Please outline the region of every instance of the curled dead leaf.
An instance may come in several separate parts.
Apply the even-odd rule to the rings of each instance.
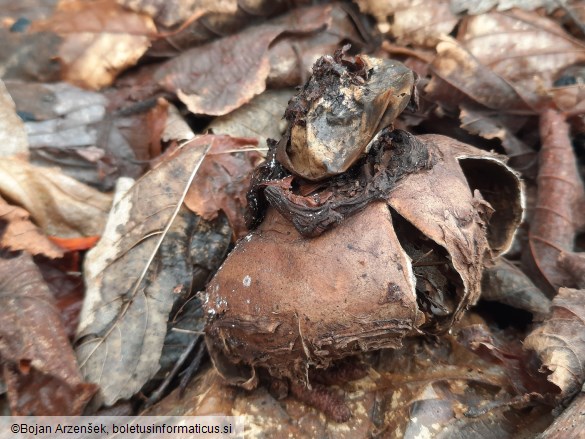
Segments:
[[[524,342],[525,349],[535,351],[542,363],[541,372],[548,374],[548,380],[557,386],[560,392],[558,396],[559,400],[565,400],[580,391],[585,381],[585,340],[583,336],[585,332],[585,303],[583,299],[585,291],[560,287],[558,294],[553,300],[550,316],[527,336]]]
[[[156,30],[152,19],[146,15],[127,10],[121,6],[114,0],[97,0],[89,3],[81,1],[61,2],[55,14],[44,22],[35,23],[35,30],[48,30],[64,37],[59,52],[59,58],[64,66],[63,73],[64,79],[80,86],[95,89],[110,85],[121,71],[135,64],[146,51]]]

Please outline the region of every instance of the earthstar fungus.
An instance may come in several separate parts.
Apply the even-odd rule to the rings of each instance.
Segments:
[[[499,156],[439,135],[416,136],[388,126],[411,101],[414,75],[398,62],[359,56],[350,61],[339,51],[334,57],[323,57],[314,65],[314,75],[287,108],[288,132],[278,144],[273,142],[265,163],[256,169],[248,197],[250,213],[247,223],[256,229],[240,240],[208,286],[204,305],[207,312],[206,341],[215,367],[228,382],[250,389],[258,383],[258,368],[266,369],[271,376],[309,385],[309,368],[326,368],[342,358],[378,349],[400,347],[404,337],[424,333],[444,333],[479,297],[483,266],[508,249],[524,212],[520,179]],[[375,96],[368,103],[355,106],[348,97]],[[338,109],[321,105],[326,100],[333,102],[335,92],[339,96]],[[346,84],[352,92],[342,92]]]

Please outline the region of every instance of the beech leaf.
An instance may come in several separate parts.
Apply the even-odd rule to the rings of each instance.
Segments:
[[[282,90],[267,90],[254,98],[248,103],[234,111],[226,115],[215,118],[210,124],[209,127],[214,134],[226,134],[233,137],[245,137],[257,139],[259,148],[266,148],[266,138],[279,139],[286,129],[286,123],[283,123],[282,116],[289,100],[293,95],[293,91],[289,89]]]
[[[155,74],[155,80],[167,90],[176,93],[190,111],[197,114],[224,115],[248,102],[255,96],[263,92],[266,87],[266,80],[270,72],[270,62],[268,49],[273,40],[285,31],[306,32],[314,31],[325,25],[331,20],[327,13],[332,6],[322,8],[310,8],[290,18],[289,22],[282,24],[264,24],[247,29],[237,34],[186,51],[159,67]]]
[[[31,222],[29,214],[22,208],[10,205],[0,197],[0,248],[7,248],[11,250],[24,250],[33,255],[42,254],[50,258],[57,258],[62,257],[64,253],[63,249],[56,245],[45,236],[39,228]]]
[[[156,31],[153,21],[149,16],[130,11],[117,4],[116,0],[98,0],[90,2],[76,1],[61,2],[58,9],[53,16],[42,22],[35,23],[35,30],[53,31],[64,38],[59,50],[59,58],[64,66],[63,79],[80,86],[95,89],[110,85],[119,73],[124,69],[134,65],[150,46],[150,40]]]
[[[120,399],[132,397],[157,372],[169,315],[175,301],[186,298],[190,291],[192,271],[189,254],[190,235],[195,224],[195,216],[182,206],[186,193],[211,145],[206,138],[200,138],[180,149],[140,179],[114,205],[101,241],[86,256],[84,269],[87,289],[76,340],[76,350],[82,371],[87,380],[100,385],[103,402],[110,406]]]
[[[553,21],[536,13],[517,9],[505,12],[493,12],[464,18],[457,38],[472,55],[484,66],[514,86],[527,102],[534,106],[538,106],[547,99],[542,89],[552,87],[554,78],[558,72],[568,66],[585,60],[585,44],[573,38],[559,25]]]
[[[52,295],[39,270],[30,256],[25,253],[12,259],[0,258],[0,288],[2,292],[0,299],[1,320],[6,323],[0,327],[0,356],[12,415],[80,415],[88,402],[97,390],[95,386],[84,382],[81,375],[58,310],[55,305]]]

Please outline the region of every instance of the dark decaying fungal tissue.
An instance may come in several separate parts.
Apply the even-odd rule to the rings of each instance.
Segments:
[[[416,136],[393,128],[392,123],[408,104],[415,105],[414,74],[398,62],[361,56],[350,59],[341,52],[317,60],[312,78],[290,102],[285,114],[289,127],[280,142],[273,142],[265,163],[256,169],[248,197],[250,234],[239,241],[206,290],[205,308],[207,312],[206,341],[216,369],[230,383],[251,389],[263,374],[291,383],[291,389],[310,388],[313,370],[329,368],[342,358],[378,349],[401,347],[403,337],[425,333],[437,334],[448,330],[478,298],[483,266],[508,249],[522,216],[522,189],[517,175],[498,156],[440,135]]]

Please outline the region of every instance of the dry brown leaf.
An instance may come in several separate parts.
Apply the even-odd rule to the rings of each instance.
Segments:
[[[578,208],[585,198],[583,183],[579,175],[575,157],[569,136],[569,127],[561,114],[554,110],[548,110],[541,115],[540,128],[542,147],[540,152],[538,180],[538,192],[534,215],[530,224],[529,245],[524,251],[523,262],[535,276],[534,281],[542,284],[548,294],[552,294],[560,287],[570,287],[575,285],[572,277],[558,267],[557,262],[560,252],[572,252],[576,231],[585,219],[579,216]]]
[[[28,144],[26,132],[24,128],[22,120],[17,115],[14,102],[3,82],[0,79],[0,145],[2,145],[0,152],[0,156],[9,156],[19,154],[26,156],[28,152]]]
[[[219,115],[226,114],[247,102],[254,96],[264,91],[266,79],[270,70],[268,55],[268,46],[284,29],[264,25],[252,28],[234,36],[218,40],[207,45],[191,49],[163,64],[155,75],[155,79],[166,89],[177,93],[178,97],[193,113],[200,114]],[[223,60],[230,60],[228,64]]]
[[[146,15],[129,11],[120,6],[115,0],[97,0],[89,2],[79,0],[59,3],[59,8],[52,17],[43,22],[36,23],[34,29],[54,32],[64,38],[58,54],[63,67],[63,79],[80,86],[93,89],[98,89],[111,84],[118,74],[126,68],[133,66],[149,47],[156,30],[152,19]]]
[[[100,385],[100,399],[108,406],[137,393],[157,372],[169,316],[174,304],[185,300],[190,293],[192,278],[189,244],[197,217],[182,206],[185,194],[207,151],[211,145],[204,139],[182,147],[135,183],[125,194],[120,196],[111,211],[107,226],[99,243],[86,256],[84,268],[87,291],[77,332],[76,351],[82,372],[87,380]]]
[[[215,118],[210,124],[208,128],[215,134],[225,134],[234,137],[238,137],[257,138],[259,150],[267,147],[266,138],[279,139],[286,130],[286,123],[282,119],[282,115],[294,91],[290,89],[283,89],[281,90],[267,90],[254,98],[247,104],[226,115]]]
[[[87,403],[96,391],[96,386],[84,382],[78,368],[76,360],[51,293],[30,255],[24,254],[10,259],[0,258],[0,283],[3,293],[0,300],[2,313],[1,320],[7,324],[3,324],[0,330],[0,355],[3,361],[3,372],[11,408],[12,415],[80,415]]]
[[[541,106],[546,97],[546,89],[551,87],[558,72],[568,66],[585,60],[585,43],[575,39],[568,35],[562,27],[551,20],[533,12],[514,10],[503,13],[495,12],[465,18],[461,25],[457,38],[470,54],[476,58],[479,63],[514,86],[527,102],[534,106]]]
[[[62,257],[64,253],[63,249],[56,245],[45,236],[36,225],[31,222],[28,212],[22,208],[10,205],[0,197],[0,248],[7,248],[14,251],[20,250],[24,250],[33,255],[42,254],[50,258],[57,258]]]
[[[193,182],[185,198],[185,203],[188,208],[202,217],[206,220],[216,219],[220,211],[224,212],[228,219],[236,237],[240,237],[247,232],[244,219],[244,211],[246,204],[246,194],[248,190],[252,171],[261,158],[260,154],[252,149],[256,147],[254,139],[232,138],[228,136],[205,135],[198,138],[197,142],[209,142],[212,146]],[[237,150],[247,148],[253,151],[238,153]]]
[[[117,0],[118,3],[132,10],[146,14],[150,16],[157,22],[167,27],[170,27],[188,20],[192,20],[209,13],[219,13],[232,14],[236,12],[238,8],[238,0],[139,0]]]
[[[35,222],[45,234],[65,238],[101,235],[111,204],[111,196],[104,194],[69,177],[54,168],[36,167],[23,160],[15,158],[5,158],[0,163],[0,195],[12,203],[20,205],[28,211]]]
[[[390,0],[382,2],[374,0],[354,0],[359,6],[361,12],[373,15],[376,19],[379,29],[385,33],[389,33],[396,38],[397,42],[403,45],[413,44],[428,47],[434,47],[440,37],[448,35],[459,21],[450,8],[449,0],[437,0],[430,3],[423,0]]]
[[[304,32],[314,31],[326,25],[331,19],[329,13],[331,6],[306,9],[304,14],[298,14],[284,25],[264,24],[243,31],[236,35],[224,38],[205,45],[191,49],[185,52],[162,65],[155,74],[155,80],[169,91],[176,92],[181,101],[185,103],[191,112],[198,114],[219,115],[226,114],[248,102],[256,95],[264,91],[266,87],[266,80],[270,71],[269,46],[276,37],[285,31]],[[312,20],[306,20],[305,14],[311,14]]]
[[[548,380],[557,386],[560,390],[559,400],[563,400],[572,396],[580,391],[585,381],[585,339],[583,335],[585,331],[585,290],[580,290],[565,288],[560,288],[557,296],[553,299],[550,317],[528,335],[524,342],[524,348],[534,350],[542,362],[541,372],[548,373]]]

